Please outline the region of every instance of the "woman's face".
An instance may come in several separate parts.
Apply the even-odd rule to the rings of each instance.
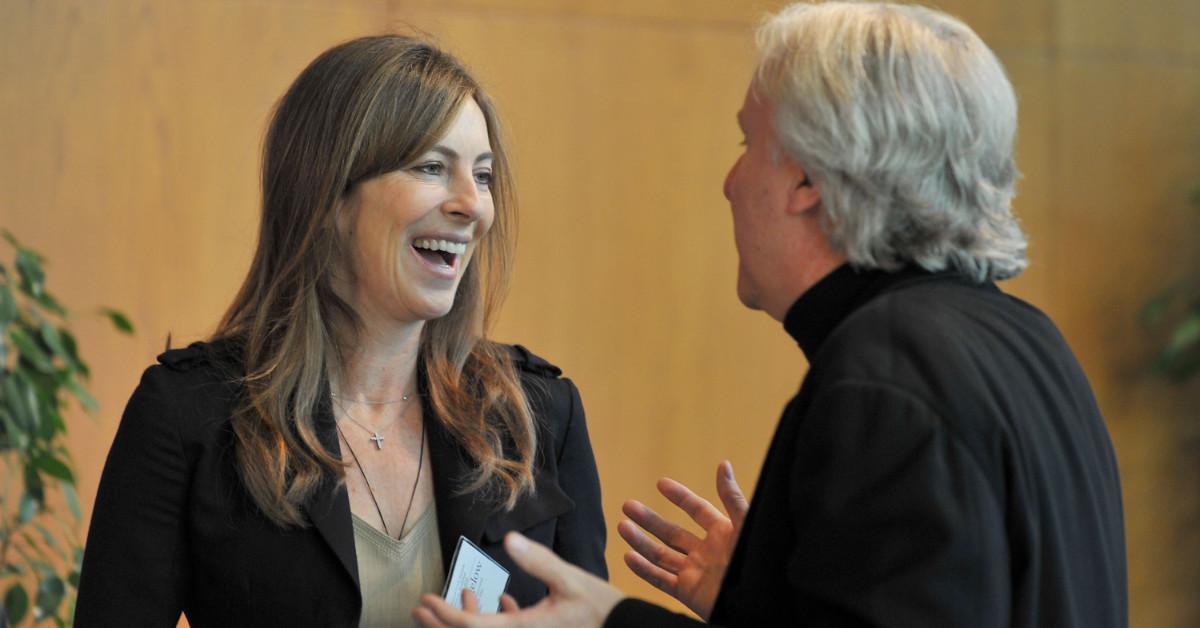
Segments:
[[[453,306],[456,290],[477,245],[493,223],[494,210],[490,187],[492,179],[492,154],[485,117],[474,99],[467,99],[457,112],[446,133],[431,149],[406,167],[360,182],[348,194],[344,215],[354,280],[338,290],[369,327],[373,321],[416,322],[445,316]]]

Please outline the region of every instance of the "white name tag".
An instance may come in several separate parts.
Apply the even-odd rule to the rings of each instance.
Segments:
[[[460,536],[451,564],[443,592],[443,598],[455,608],[462,609],[462,593],[464,589],[471,589],[478,599],[481,613],[497,613],[500,607],[500,598],[506,587],[509,576],[509,572],[464,536]]]

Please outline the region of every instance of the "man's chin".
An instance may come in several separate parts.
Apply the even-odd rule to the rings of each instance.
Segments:
[[[741,303],[750,310],[762,310],[757,292],[750,287],[745,279],[739,277],[737,288],[737,295]]]

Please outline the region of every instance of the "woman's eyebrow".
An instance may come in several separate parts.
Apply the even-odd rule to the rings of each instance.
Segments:
[[[429,150],[438,153],[450,160],[455,160],[459,158],[458,152],[449,147],[442,145],[436,145]],[[480,153],[475,159],[476,163],[494,158],[494,154],[490,151]]]

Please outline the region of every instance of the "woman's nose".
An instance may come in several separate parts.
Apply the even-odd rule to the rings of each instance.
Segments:
[[[468,221],[478,220],[482,215],[484,200],[483,195],[487,190],[481,191],[474,177],[474,173],[469,170],[463,174],[456,173],[450,181],[450,197],[443,205],[443,211],[461,220]]]

